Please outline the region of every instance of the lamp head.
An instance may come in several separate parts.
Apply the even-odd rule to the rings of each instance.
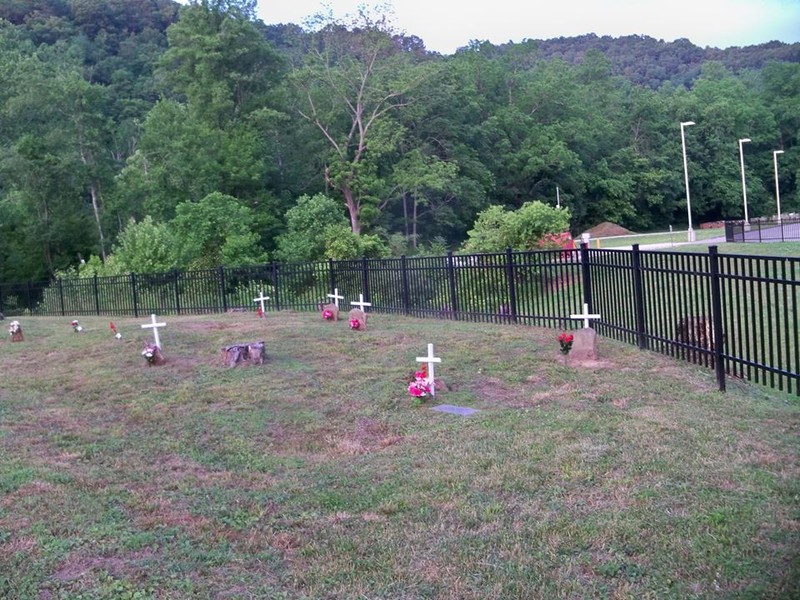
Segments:
[[[744,143],[751,142],[751,139],[747,138],[742,138],[744,139],[739,139],[740,144],[741,143]]]
[[[680,125],[683,126],[688,126],[695,125],[695,122],[691,121],[687,121],[685,122],[681,122]]]
[[[779,154],[783,154],[784,152],[784,150],[776,150],[772,152],[775,155]]]

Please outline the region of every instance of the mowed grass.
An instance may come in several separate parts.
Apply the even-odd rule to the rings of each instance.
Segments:
[[[712,372],[607,340],[600,340],[601,362],[588,368],[562,364],[554,330],[372,315],[366,332],[349,331],[346,320],[327,324],[317,314],[271,313],[262,321],[250,313],[167,318],[161,337],[168,364],[148,369],[139,353],[147,335],[138,327],[148,319],[114,319],[125,338],[114,341],[105,318],[83,318],[84,334],[73,334],[69,317],[22,319],[26,342],[0,344],[0,598],[292,598],[369,599],[662,598],[791,598],[800,596],[800,406],[795,398],[730,380],[727,394],[717,392]],[[448,387],[436,400],[481,409],[467,418],[412,405],[405,382],[430,341],[443,362],[436,369]],[[264,339],[269,357],[263,366],[223,368],[218,353],[223,345]]]
[[[590,242],[590,248],[602,248],[607,249],[621,247],[629,247],[636,243],[642,246],[653,244],[663,244],[670,243],[678,245],[687,242],[688,237],[686,230],[676,231],[672,232],[665,232],[656,234],[628,235],[600,238],[598,246],[598,239],[592,239]],[[725,232],[724,228],[715,228],[711,229],[699,229],[695,230],[695,239],[701,241],[725,236]],[[707,248],[707,244],[701,247]]]

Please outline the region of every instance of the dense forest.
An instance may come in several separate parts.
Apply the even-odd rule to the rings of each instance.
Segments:
[[[504,216],[520,210],[535,221],[566,222],[574,234],[605,220],[639,231],[687,225],[680,122],[694,121],[685,131],[693,223],[743,217],[739,138],[751,139],[744,146],[749,217],[773,215],[776,211],[774,168],[777,160],[783,212],[800,210],[798,135],[800,131],[800,45],[776,42],[745,48],[699,48],[686,39],[669,43],[644,36],[563,38],[497,45],[476,41],[448,56],[427,51],[421,38],[396,32],[381,14],[366,10],[347,22],[329,20],[307,30],[293,24],[267,26],[256,18],[253,0],[196,0],[185,6],[166,0],[4,0],[0,12],[0,281],[41,280],[62,272],[110,273],[367,255],[409,254],[462,248],[476,226],[503,231]],[[554,218],[541,205],[556,206],[557,196],[563,208]]]

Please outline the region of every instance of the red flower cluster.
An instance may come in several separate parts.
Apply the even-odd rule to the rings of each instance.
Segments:
[[[349,324],[350,328],[352,329],[356,329],[356,330],[360,328],[360,321],[357,319],[350,319]]]
[[[333,320],[334,315],[332,311],[328,309],[325,309],[322,313],[322,315],[323,319],[328,320]]]
[[[573,334],[565,333],[561,333],[558,337],[558,341],[560,345],[560,351],[565,355],[569,353],[572,347],[574,338]]]

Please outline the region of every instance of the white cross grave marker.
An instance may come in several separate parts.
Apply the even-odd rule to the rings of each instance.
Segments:
[[[570,319],[579,319],[584,320],[584,328],[590,328],[590,319],[599,319],[602,317],[598,314],[589,314],[588,304],[584,302],[583,307],[583,313],[570,315]]]
[[[152,328],[155,340],[155,344],[160,350],[161,346],[158,330],[158,328],[167,326],[165,322],[159,323],[157,322],[155,314],[151,314],[151,323],[147,324],[142,324],[141,327],[142,329]]]
[[[435,389],[434,366],[435,363],[441,363],[441,358],[435,357],[432,343],[428,343],[428,355],[425,357],[416,357],[416,361],[419,362],[426,363],[427,367],[427,374],[426,383],[430,385],[431,389],[431,396],[435,396]]]
[[[338,288],[335,288],[333,294],[327,294],[327,297],[335,299],[334,300],[335,305],[338,309],[339,305],[339,301],[340,299],[344,300],[344,296],[339,295],[338,292]]]
[[[265,309],[264,302],[265,300],[269,300],[270,298],[264,295],[263,289],[262,288],[260,297],[254,299],[253,301],[256,302],[260,302],[260,306],[262,315],[265,314]]]
[[[368,306],[372,306],[371,303],[365,302],[364,302],[363,298],[363,294],[359,294],[359,301],[357,302],[352,302],[349,304],[359,306],[359,308],[364,312],[364,308]]]

